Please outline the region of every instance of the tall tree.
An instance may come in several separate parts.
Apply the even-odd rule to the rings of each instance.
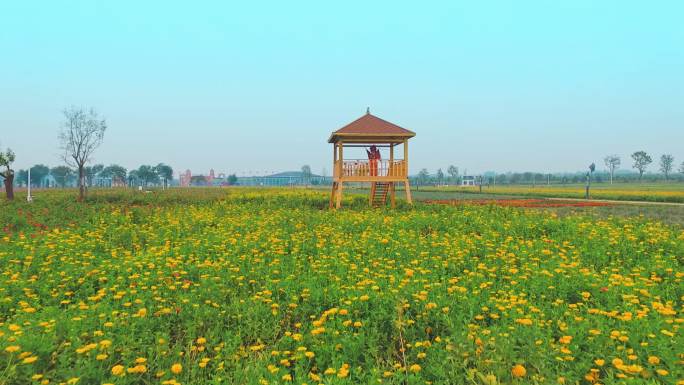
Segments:
[[[159,183],[159,177],[155,170],[154,166],[146,165],[141,165],[137,171],[137,175],[140,180],[146,188],[150,183]]]
[[[634,161],[633,167],[639,171],[639,181],[641,181],[643,174],[650,163],[652,163],[652,158],[644,151],[636,151],[631,156]]]
[[[0,151],[0,167],[4,167],[5,170],[0,171],[0,176],[2,176],[5,187],[6,195],[6,200],[13,200],[14,196],[13,187],[14,175],[14,171],[11,167],[11,165],[15,160],[16,157],[14,152],[8,148],[5,152]]]
[[[102,142],[106,128],[107,128],[105,120],[100,118],[93,108],[86,110],[77,107],[72,107],[63,111],[65,119],[62,126],[62,130],[59,136],[63,152],[63,159],[67,165],[77,169],[78,174],[79,196],[81,202],[85,197],[86,192],[85,179],[85,165],[89,162],[94,151]]]
[[[447,172],[450,176],[452,180],[452,182],[456,183],[458,182],[459,168],[453,165],[450,165],[447,170]]]
[[[128,174],[127,178],[129,186],[132,186],[139,183],[140,182],[140,178],[137,170],[132,170],[128,172]]]
[[[101,175],[105,178],[111,178],[113,184],[117,183],[120,184],[126,182],[127,172],[126,168],[115,164],[106,167],[102,170]]]
[[[586,186],[585,199],[589,199],[590,195],[591,178],[595,170],[595,165],[592,161],[588,168],[589,170],[586,175]]]
[[[231,174],[227,177],[227,181],[228,185],[236,185],[238,180],[236,174]]]
[[[445,175],[441,168],[440,167],[437,171],[436,175],[438,184],[443,184],[445,177]]]
[[[86,180],[87,186],[92,186],[95,179],[103,170],[105,166],[101,164],[97,164],[93,166],[86,166],[85,168]]]
[[[173,169],[169,166],[163,163],[159,163],[154,169],[158,176],[163,180],[164,185],[165,189],[168,185],[168,181],[172,180],[173,178]]]
[[[621,162],[621,158],[617,155],[609,155],[604,158],[604,160],[605,164],[609,171],[610,177],[610,183],[612,186],[613,182],[613,179],[615,170],[620,167]]]
[[[661,156],[660,163],[660,170],[664,175],[666,180],[670,179],[669,178],[669,175],[672,170],[674,162],[674,157],[670,154],[664,154]]]
[[[424,168],[420,170],[417,177],[418,177],[418,185],[425,185],[429,181],[430,175],[427,169]]]
[[[311,167],[309,165],[305,165],[301,167],[301,171],[303,180],[306,185],[309,185],[312,175]]]
[[[23,186],[27,185],[28,181],[28,171],[24,169],[19,169],[15,174],[15,181],[19,186]]]
[[[74,171],[70,168],[64,165],[55,167],[50,170],[50,174],[52,175],[56,182],[60,187],[65,187],[67,183],[70,176],[71,176]]]
[[[679,172],[683,174],[684,174],[684,160],[680,166],[679,171]]]
[[[30,168],[30,172],[31,184],[32,186],[41,187],[43,186],[43,179],[50,174],[50,169],[47,165],[39,164]]]

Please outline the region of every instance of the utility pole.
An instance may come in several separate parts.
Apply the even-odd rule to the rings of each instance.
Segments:
[[[28,190],[27,195],[27,202],[32,202],[31,189],[31,169],[30,167],[28,168],[27,183]]]

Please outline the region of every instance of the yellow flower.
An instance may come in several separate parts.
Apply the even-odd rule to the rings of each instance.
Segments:
[[[605,364],[605,360],[601,359],[598,359],[594,360],[594,363],[598,366],[603,366]]]
[[[124,366],[120,365],[116,365],[111,369],[111,373],[116,376],[120,376],[124,374],[125,373],[125,369]]]
[[[422,369],[420,365],[416,364],[414,364],[409,367],[409,371],[415,373],[419,372]]]
[[[207,342],[206,338],[202,337],[198,337],[200,338],[197,338],[196,343],[199,345],[203,345]]]
[[[147,371],[147,367],[144,365],[141,364],[127,369],[128,374],[129,373],[132,373],[141,374],[146,372]]]
[[[290,374],[286,374],[281,377],[281,379],[284,381],[292,381],[292,376]]]
[[[20,350],[20,346],[14,345],[13,345],[5,348],[5,351],[9,353],[12,353]]]
[[[518,378],[524,377],[525,376],[527,372],[525,367],[523,365],[517,364],[511,369],[511,373],[513,377]]]
[[[310,351],[307,351],[305,354],[306,357],[309,358],[313,358],[315,355],[315,353]]]
[[[22,363],[26,364],[30,364],[36,361],[37,361],[38,357],[36,356],[29,356],[31,357],[27,357],[22,360]]]
[[[362,301],[367,301],[369,300],[369,296],[367,295],[363,295],[359,297],[359,300]]]
[[[176,363],[171,366],[171,372],[176,375],[181,373],[183,368],[182,369],[182,365],[180,363]]]
[[[658,357],[654,356],[649,356],[648,359],[648,363],[651,364],[656,365],[660,363],[660,359]]]

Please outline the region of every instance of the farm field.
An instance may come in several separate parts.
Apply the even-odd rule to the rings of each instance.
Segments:
[[[618,200],[625,201],[664,202],[684,203],[684,183],[671,182],[673,183],[653,183],[649,184],[629,183],[617,183],[612,185],[605,183],[596,183],[591,186],[590,194],[593,199]],[[482,190],[485,194],[515,196],[540,197],[569,198],[583,199],[585,194],[585,186],[581,184],[559,185],[547,185],[539,184],[535,186],[529,185],[497,185],[483,186]],[[479,193],[479,187],[471,186],[446,186],[444,187],[420,187],[422,191],[444,192]]]
[[[575,200],[565,201],[561,198],[551,198],[474,192],[472,190],[468,192],[448,190],[443,188],[437,189],[423,188],[411,191],[414,199],[422,202],[451,201],[455,204],[489,204],[511,206],[519,206],[552,212],[560,216],[579,215],[596,220],[609,220],[613,217],[642,217],[649,220],[654,220],[669,224],[684,226],[684,204],[672,203],[659,203],[643,202],[635,203],[631,202],[622,204],[601,202],[594,200]],[[355,188],[347,190],[355,193],[367,195],[369,190]],[[403,197],[404,192],[400,191],[399,196]]]
[[[368,210],[366,196],[345,196],[344,210],[328,211],[328,192],[305,190],[198,189],[143,192],[94,190],[85,204],[75,203],[73,191],[40,191],[31,206],[21,200],[0,205],[0,384],[367,384],[684,384],[684,283],[684,229],[645,217],[605,217],[494,205],[401,204],[397,210]]]

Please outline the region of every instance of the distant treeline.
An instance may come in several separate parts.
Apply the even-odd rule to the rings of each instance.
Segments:
[[[107,166],[100,164],[84,167],[84,173],[85,185],[90,187],[95,186],[103,187],[122,186],[133,186],[168,185],[173,178],[173,168],[160,162],[157,166],[142,165],[136,169],[128,170],[122,166],[115,164]],[[53,167],[41,164],[30,167],[31,187],[78,187],[78,174],[76,170],[64,165]],[[16,172],[14,185],[20,187],[28,186],[29,169],[21,169]]]
[[[473,176],[474,184],[494,185],[503,184],[523,184],[528,185],[584,183],[586,180],[586,172],[564,173],[515,172],[499,173],[488,172],[481,175]],[[450,176],[436,172],[431,174],[425,169],[426,173],[420,173],[409,178],[412,184],[423,185],[463,185],[464,175]],[[641,179],[642,182],[661,182],[665,181],[676,182],[684,182],[684,174],[681,173],[669,175],[667,180],[663,174],[649,173],[644,173]],[[631,183],[640,181],[640,177],[639,172],[622,171],[614,174],[613,179],[613,183]],[[610,173],[606,171],[602,172],[595,172],[592,176],[592,183],[610,183]]]
[[[608,155],[603,159],[606,169],[605,171],[595,171],[596,167],[594,163],[589,164],[587,171],[570,173],[511,172],[502,173],[490,172],[474,175],[461,175],[458,167],[452,165],[446,168],[446,173],[440,168],[434,173],[430,173],[427,169],[423,169],[416,175],[410,178],[415,185],[421,185],[434,184],[438,185],[449,184],[465,184],[469,185],[490,184],[561,184],[580,183],[584,182],[589,178],[594,182],[625,183],[639,181],[643,182],[672,181],[684,181],[684,162],[675,170],[675,157],[670,154],[664,154],[659,158],[658,167],[658,173],[649,172],[648,168],[654,161],[646,151],[637,151],[630,155],[633,170],[620,170],[621,158],[617,155]]]

